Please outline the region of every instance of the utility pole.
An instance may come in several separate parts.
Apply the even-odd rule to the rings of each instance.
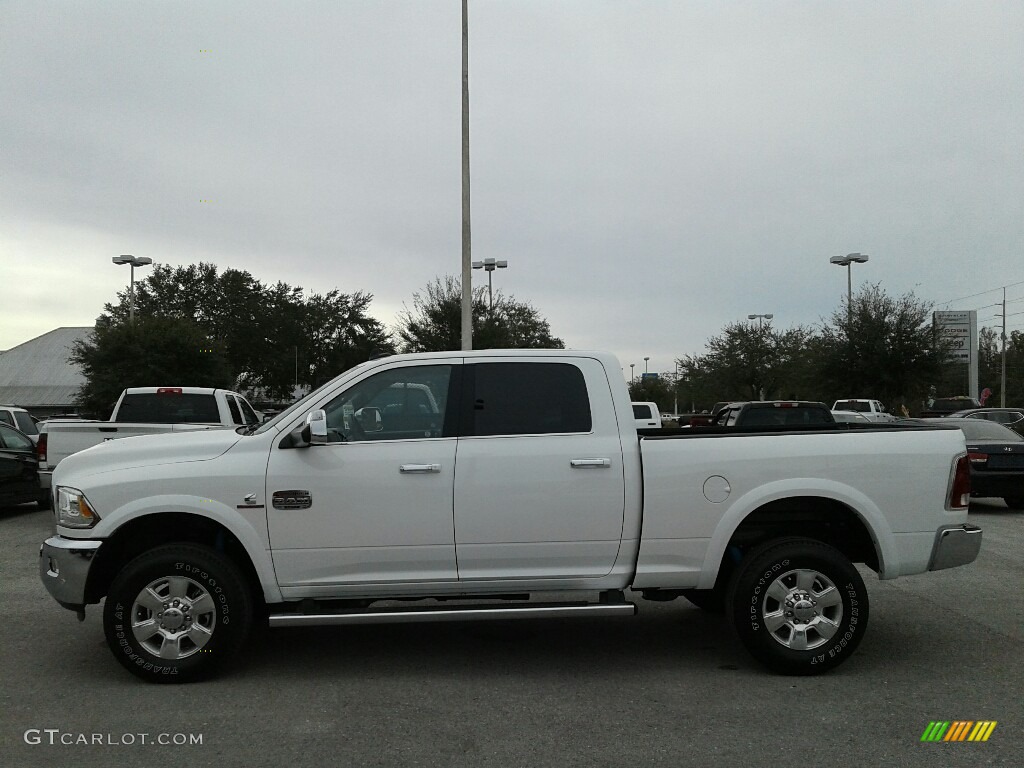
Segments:
[[[1001,344],[1001,374],[1000,397],[1000,408],[1006,408],[1006,288],[1004,285],[1003,290],[1002,313]]]

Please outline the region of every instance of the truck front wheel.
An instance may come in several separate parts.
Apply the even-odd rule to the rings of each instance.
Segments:
[[[862,578],[852,563],[838,550],[819,541],[803,538],[787,538],[769,542],[753,550],[740,564],[731,581],[727,612],[742,643],[753,656],[775,672],[796,675],[810,675],[822,673],[839,665],[853,653],[866,631],[869,610],[868,597]]]
[[[229,559],[209,548],[192,544],[172,544],[151,549],[130,561],[115,578],[107,595],[104,610],[104,629],[108,645],[120,663],[133,673],[147,681],[167,683],[187,682],[209,676],[223,663],[233,658],[245,642],[252,622],[253,602],[240,571]]]

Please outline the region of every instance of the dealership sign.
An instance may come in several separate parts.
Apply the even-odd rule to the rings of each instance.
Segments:
[[[972,309],[967,311],[937,311],[933,313],[933,322],[938,332],[950,345],[950,361],[966,363],[968,367],[969,396],[978,399],[978,341],[977,312]]]

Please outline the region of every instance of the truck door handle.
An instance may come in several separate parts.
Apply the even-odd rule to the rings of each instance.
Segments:
[[[400,465],[400,473],[406,474],[419,473],[439,473],[441,469],[441,465],[436,463],[432,464],[406,464]]]
[[[569,462],[572,467],[611,467],[611,458],[582,458],[580,459],[573,459]]]

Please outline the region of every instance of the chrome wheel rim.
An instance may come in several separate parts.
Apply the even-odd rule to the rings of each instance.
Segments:
[[[163,660],[180,660],[201,652],[212,637],[216,622],[215,603],[209,591],[192,579],[180,576],[155,579],[140,591],[132,607],[131,627],[135,640],[148,651]]]
[[[766,591],[762,606],[762,613],[765,625],[774,640],[785,647],[795,651],[811,650],[824,645],[836,634],[842,622],[843,610],[842,596],[835,584],[825,575],[813,569],[798,569],[789,571],[775,579]]]

